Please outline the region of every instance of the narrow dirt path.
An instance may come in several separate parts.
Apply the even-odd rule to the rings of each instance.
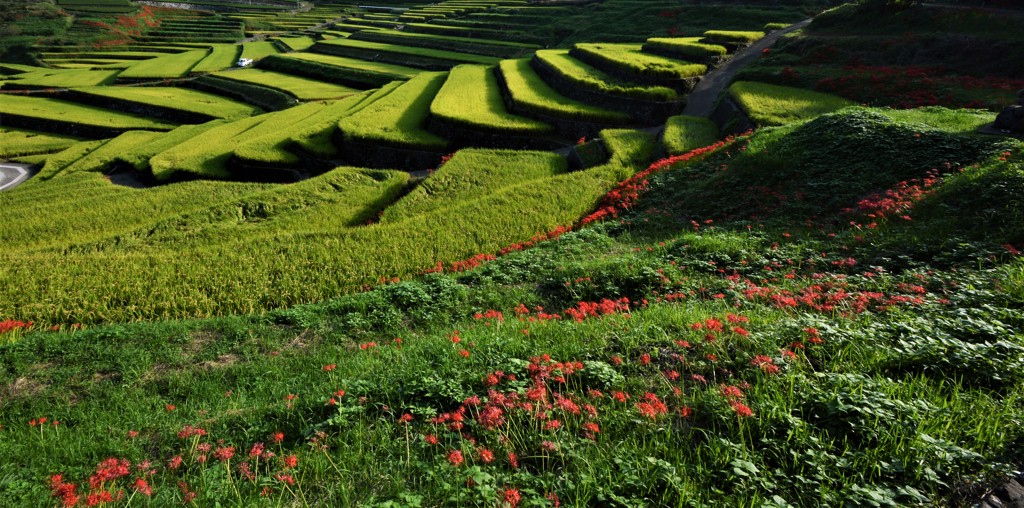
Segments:
[[[2,163],[0,166],[0,191],[8,190],[13,188],[22,183],[34,174],[29,168],[32,166],[26,164]]]
[[[738,71],[760,57],[762,51],[771,46],[783,35],[807,26],[812,20],[807,19],[768,34],[752,45],[737,52],[729,61],[703,77],[690,93],[683,114],[688,116],[709,117],[714,110],[718,97],[732,81]]]

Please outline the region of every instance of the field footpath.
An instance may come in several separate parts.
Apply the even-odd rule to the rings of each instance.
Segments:
[[[0,166],[0,191],[8,190],[13,188],[25,181],[33,175],[30,169],[30,165],[24,164],[2,163]]]
[[[760,57],[763,50],[773,46],[781,36],[791,32],[805,27],[812,22],[809,18],[770,33],[750,46],[739,51],[723,65],[708,73],[701,79],[690,93],[687,99],[687,104],[682,114],[688,116],[708,118],[714,110],[718,98],[740,70]]]

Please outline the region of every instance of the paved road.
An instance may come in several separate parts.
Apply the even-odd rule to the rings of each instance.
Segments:
[[[0,163],[0,191],[8,190],[13,188],[29,178],[32,174],[29,170],[30,165],[22,164]]]
[[[687,105],[683,113],[684,115],[702,117],[708,117],[712,114],[718,98],[722,91],[730,84],[739,70],[759,58],[764,49],[772,46],[782,35],[807,26],[812,19],[806,19],[782,29],[774,31],[750,46],[740,51],[724,64],[706,75],[701,79],[691,92],[687,100]]]

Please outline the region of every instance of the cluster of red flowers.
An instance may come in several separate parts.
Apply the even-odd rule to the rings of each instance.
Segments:
[[[581,322],[589,317],[594,317],[622,312],[628,313],[630,310],[630,299],[623,297],[617,300],[603,299],[597,302],[589,302],[581,301],[574,307],[565,310],[564,314],[570,317],[576,321]]]
[[[132,475],[132,465],[130,461],[113,457],[100,462],[88,481],[90,490],[85,496],[84,505],[89,507],[103,505],[121,500],[125,497],[125,490],[118,486],[118,480]],[[78,506],[82,500],[77,491],[77,485],[73,483],[64,481],[63,473],[50,476],[50,487],[52,495],[60,500],[61,506],[70,507]],[[130,484],[130,488],[136,492],[148,497],[153,495],[153,489],[146,478],[156,473],[149,461],[144,461],[137,464],[135,468],[138,475]]]
[[[637,202],[642,192],[648,188],[649,184],[648,177],[655,173],[663,171],[677,164],[706,156],[734,143],[737,138],[732,136],[705,147],[699,148],[683,154],[662,159],[653,163],[646,169],[637,173],[620,183],[605,195],[597,210],[586,217],[580,222],[581,226],[609,218],[617,217],[619,213],[629,209]],[[742,136],[747,136],[747,132]]]
[[[8,320],[0,321],[0,334],[8,332],[12,330],[26,329],[30,329],[34,324],[34,322],[25,322],[17,320],[12,320]]]
[[[859,228],[863,226],[873,230],[877,225],[877,221],[891,217],[897,216],[905,220],[911,220],[909,213],[915,204],[930,193],[930,189],[940,182],[938,171],[933,169],[924,178],[901,181],[894,188],[878,193],[873,194],[859,201],[856,209],[851,208],[845,209],[843,213],[860,213],[872,221],[865,225],[852,221],[850,225]]]
[[[969,76],[956,76],[936,67],[850,65],[844,67],[842,76],[822,78],[815,83],[815,88],[821,91],[838,94],[858,102],[907,108],[937,105],[952,107],[990,107],[994,105],[975,99],[966,102],[956,100],[951,91],[955,89],[1000,91],[1010,93],[1024,87],[1024,80],[993,77],[978,78]]]

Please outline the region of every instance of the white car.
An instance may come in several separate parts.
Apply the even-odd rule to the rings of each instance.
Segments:
[[[240,58],[236,63],[237,68],[238,67],[246,67],[252,64],[253,63],[253,59],[249,58]]]

